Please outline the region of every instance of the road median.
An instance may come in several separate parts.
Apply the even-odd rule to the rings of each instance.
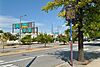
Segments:
[[[29,48],[21,50],[10,51],[6,52],[0,52],[0,56],[13,55],[18,54],[31,52],[35,51],[39,51],[51,49],[64,47],[66,45],[61,45],[63,46],[58,46],[46,47],[42,47],[38,48],[40,47],[36,48]]]

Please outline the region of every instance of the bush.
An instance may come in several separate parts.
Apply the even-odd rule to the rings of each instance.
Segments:
[[[31,35],[27,35],[21,39],[22,44],[29,45],[30,45],[32,40]]]

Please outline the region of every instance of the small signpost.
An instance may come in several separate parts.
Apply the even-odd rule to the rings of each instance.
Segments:
[[[73,67],[73,49],[72,36],[72,19],[75,18],[75,11],[72,6],[73,5],[68,5],[68,7],[66,9],[66,17],[68,21],[69,23],[70,21],[70,39],[69,43],[70,47],[70,63]]]

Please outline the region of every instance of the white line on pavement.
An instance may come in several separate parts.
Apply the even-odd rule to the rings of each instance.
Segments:
[[[7,64],[5,65],[1,65],[0,67],[18,67],[18,66],[11,64]]]
[[[40,55],[36,57],[39,57],[37,58],[41,57],[50,56],[55,56],[53,55]]]
[[[0,60],[0,63],[5,62],[2,60]]]
[[[11,63],[18,62],[18,61],[22,61],[34,58],[35,57],[27,57],[29,58],[25,58],[16,60],[6,62],[2,61],[0,61],[1,62],[0,65]],[[36,57],[40,58],[39,57],[49,56],[51,55],[40,55]]]
[[[99,51],[100,53],[100,49],[96,49],[95,51]]]
[[[85,51],[89,50],[89,48],[84,48],[84,52]]]
[[[27,58],[16,60],[6,62],[0,63],[0,65],[5,64],[16,62],[26,60],[34,58],[35,57],[29,57]]]

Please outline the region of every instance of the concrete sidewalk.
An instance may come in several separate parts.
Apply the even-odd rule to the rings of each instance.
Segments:
[[[71,67],[68,62],[67,62],[60,64],[54,67]]]
[[[95,60],[94,60],[84,67],[100,67],[100,58],[99,58]]]
[[[100,58],[99,58],[97,59],[96,59],[91,62],[87,65],[83,65],[77,64],[76,66],[76,63],[73,67],[100,67]],[[71,67],[73,66],[70,66],[68,62],[67,62],[60,64],[54,67]]]

